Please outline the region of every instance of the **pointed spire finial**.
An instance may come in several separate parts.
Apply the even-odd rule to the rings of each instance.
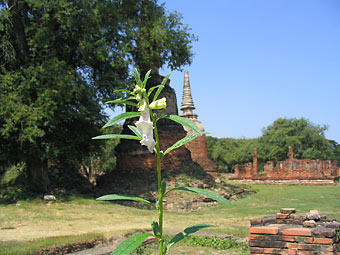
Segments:
[[[184,77],[183,94],[181,108],[180,108],[184,113],[194,110],[195,108],[192,97],[191,92],[189,77],[188,71],[186,69],[184,72]]]

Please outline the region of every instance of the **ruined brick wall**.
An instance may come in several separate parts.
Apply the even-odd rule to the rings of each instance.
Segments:
[[[156,173],[157,165],[157,161],[155,153],[150,153],[145,146],[140,145],[139,141],[133,140],[125,140],[118,145],[116,150],[117,160],[117,168],[121,171],[131,173],[152,172]],[[181,171],[188,162],[192,162],[190,151],[183,146],[172,151],[163,158],[161,168],[168,173],[174,172],[180,173]],[[182,126],[169,120],[161,120],[167,123],[161,123],[159,130],[159,134],[161,149],[164,151],[176,142],[187,135]]]
[[[235,178],[252,178],[253,176],[253,166],[251,162],[249,162],[242,165],[235,165]]]
[[[207,146],[206,137],[207,136],[203,135],[201,136],[200,136],[194,140],[186,144],[185,147],[191,152],[191,156],[192,160],[199,164],[207,173],[214,177],[217,177],[218,175],[217,167],[209,157],[208,152]]]
[[[241,180],[243,179],[247,182],[256,183],[260,183],[264,182],[269,183],[277,183],[281,184],[285,183],[290,184],[335,184],[335,181],[340,177],[340,169],[338,166],[336,161],[333,162],[329,160],[321,161],[323,160],[298,159],[294,158],[292,150],[290,147],[289,152],[289,159],[283,161],[279,161],[275,166],[273,161],[268,161],[264,167],[264,171],[261,173],[257,173],[257,166],[256,166],[250,162],[243,165],[239,165],[235,166],[235,173],[232,179]],[[257,151],[255,149],[253,162],[257,164]]]
[[[328,218],[323,215],[319,215],[318,211],[312,209],[307,215],[292,215],[297,210],[283,208],[274,216],[268,216],[251,220],[251,225],[249,229],[249,250],[250,254],[285,254],[289,255],[300,254],[312,255],[316,254],[323,255],[327,255],[340,254],[339,249],[338,239],[340,228],[340,223],[335,220],[326,219]]]
[[[156,157],[154,153],[150,153],[145,146],[140,145],[139,141],[133,140],[121,139],[121,140],[115,151],[117,159],[117,170],[126,173],[145,173],[156,172]],[[163,119],[158,122],[158,131],[160,140],[161,148],[164,151],[176,142],[186,136],[186,132],[182,125],[167,119]],[[167,173],[174,172],[179,173],[188,163],[193,162],[189,151],[183,146],[166,155],[162,161],[162,170]],[[153,111],[158,115],[178,114],[177,101],[176,94],[173,88],[170,87],[170,80],[168,80],[167,84],[159,96],[159,98],[166,97],[167,101],[167,108]],[[132,134],[131,130],[127,127],[134,124],[137,118],[132,119],[127,119],[124,124],[122,134]],[[148,88],[160,84],[164,77],[154,74],[153,75],[153,79],[149,80]],[[136,111],[136,109],[127,109],[131,111]]]

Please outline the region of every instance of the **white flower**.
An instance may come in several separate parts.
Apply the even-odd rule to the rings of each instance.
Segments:
[[[150,106],[151,109],[159,109],[166,108],[166,98],[164,97],[151,103]]]
[[[143,138],[140,142],[142,145],[147,146],[148,150],[152,153],[154,149],[155,145],[155,142],[153,138],[153,124],[151,121],[150,116],[149,109],[146,107],[145,111],[141,113],[141,115],[139,119],[135,124],[138,130],[142,133],[143,137]]]

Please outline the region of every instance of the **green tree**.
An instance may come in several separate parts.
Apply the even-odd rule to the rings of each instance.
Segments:
[[[70,1],[66,0],[53,1],[45,0],[1,0],[0,19],[0,141],[0,165],[25,161],[29,182],[33,190],[46,191],[49,185],[48,165],[57,165],[65,169],[74,169],[99,147],[90,142],[90,138],[97,134],[106,117],[103,111],[103,101],[119,97],[113,91],[118,88],[127,88],[128,73],[131,64],[146,68],[159,67],[166,63],[172,68],[180,68],[182,64],[190,63],[192,55],[190,41],[191,35],[187,33],[187,27],[180,23],[180,16],[176,14],[166,14],[164,7],[153,0],[127,0],[123,1],[97,0]],[[146,36],[146,31],[149,25],[153,35]],[[141,26],[141,20],[148,20]],[[146,46],[149,41],[152,46]]]
[[[212,159],[218,168],[222,172],[233,172],[235,164],[240,164],[248,162],[252,160],[252,152],[254,147],[256,147],[255,143],[257,139],[245,139],[223,138],[217,140],[211,148],[208,142],[208,149]]]
[[[143,77],[147,71],[151,69],[158,73],[158,69],[162,67],[166,63],[171,70],[179,69],[180,67],[191,63],[193,55],[191,42],[198,40],[193,34],[189,33],[190,29],[181,22],[182,16],[176,12],[168,14],[165,9],[164,4],[158,5],[156,0],[136,0],[132,6],[127,2],[128,6],[123,6],[123,9],[128,10],[133,16],[129,18],[126,32],[129,39],[133,42],[129,46],[130,57],[135,66],[140,70]]]
[[[273,124],[263,129],[263,134],[259,141],[259,155],[265,160],[279,161],[287,159],[288,153],[288,147],[292,147],[294,152],[294,156],[301,159],[305,158],[316,159],[330,159],[334,153],[329,140],[326,139],[324,134],[327,129],[327,126],[321,126],[313,123],[304,118],[299,119],[293,118],[288,119],[286,118],[280,118],[275,120]]]
[[[303,118],[299,119],[293,118],[289,119],[285,118],[279,118],[271,125],[263,129],[263,135],[255,139],[242,139],[225,138],[219,139],[211,137],[207,138],[208,151],[211,158],[218,167],[220,171],[233,172],[235,164],[241,164],[252,161],[253,148],[258,148],[258,170],[263,169],[263,165],[268,161],[282,161],[288,158],[288,148],[292,146],[294,153],[294,157],[301,159],[308,159],[335,160],[340,161],[340,145],[335,141],[326,139],[324,134],[328,127],[317,125]]]

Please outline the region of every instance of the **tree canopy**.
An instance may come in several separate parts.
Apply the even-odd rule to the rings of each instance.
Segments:
[[[62,168],[76,169],[84,158],[96,149],[90,141],[91,137],[97,135],[106,117],[103,104],[108,98],[112,99],[121,95],[113,93],[115,89],[128,87],[129,70],[133,64],[141,69],[158,68],[166,64],[174,70],[192,61],[191,41],[197,40],[181,22],[181,16],[176,13],[167,13],[164,7],[155,0],[90,0],[74,1],[62,0],[58,1],[40,0],[1,0],[0,19],[0,143],[0,164],[5,165],[10,163],[25,162],[28,176],[33,190],[47,190],[49,182],[48,170],[51,165],[58,165]]]
[[[254,139],[247,139],[221,138],[223,139],[211,138],[208,139],[208,148],[210,156],[221,171],[233,172],[235,164],[241,164],[252,161],[253,148],[258,148],[258,158],[259,170],[262,169],[266,161],[282,161],[288,158],[288,148],[292,146],[295,158],[303,159],[340,160],[340,145],[335,141],[329,140],[325,138],[325,131],[327,131],[327,126],[322,126],[315,124],[304,118],[297,119],[295,118],[279,118],[270,125],[262,130],[263,133],[261,137]]]

